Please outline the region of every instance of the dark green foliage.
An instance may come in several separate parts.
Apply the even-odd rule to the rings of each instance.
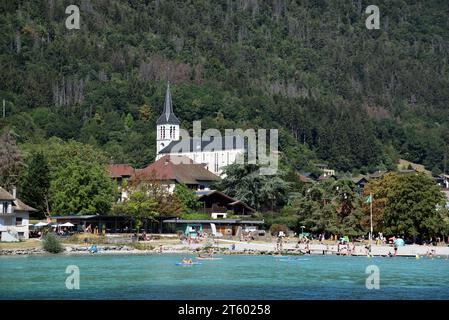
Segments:
[[[190,189],[186,186],[182,184],[177,184],[175,188],[174,193],[177,198],[182,204],[184,208],[185,212],[194,212],[200,208],[202,203],[198,201],[198,198],[194,191]]]
[[[10,191],[15,187],[17,187],[24,164],[22,154],[19,149],[16,143],[15,134],[11,131],[7,129],[0,135],[0,185],[7,190]]]
[[[444,221],[447,221],[447,212],[443,216],[437,209],[437,205],[444,206],[445,202],[444,196],[440,188],[435,184],[434,180],[422,174],[407,174],[405,175],[399,175],[393,188],[388,194],[385,208],[384,219],[387,232],[391,234],[410,236],[416,236],[420,235],[426,239],[441,234],[447,234],[448,230],[443,230]]]
[[[107,152],[111,160],[141,166],[153,161],[155,152],[155,117],[162,111],[165,81],[168,77],[173,84],[174,110],[187,128],[193,120],[202,119],[204,128],[247,127],[279,128],[283,161],[295,169],[305,168],[318,157],[342,172],[357,168],[362,172],[391,167],[398,156],[426,165],[430,169],[444,170],[444,149],[449,138],[448,123],[449,80],[448,71],[449,8],[445,1],[377,1],[381,14],[381,30],[366,30],[365,1],[206,1],[144,1],[94,0],[80,2],[81,30],[66,30],[65,25],[67,1],[30,1],[3,1],[0,5],[0,97],[6,100],[6,120],[0,119],[0,126],[10,125],[19,136],[19,142],[43,143],[51,136],[77,140],[94,145]],[[140,112],[144,105],[147,112]]]
[[[224,171],[227,177],[215,185],[218,189],[231,196],[246,203],[257,210],[265,210],[269,209],[272,211],[277,208],[282,207],[285,203],[290,184],[283,179],[283,173],[279,169],[277,175],[261,175],[259,169],[261,168],[257,165],[248,164],[244,165],[234,164],[226,167]]]
[[[36,152],[31,155],[21,181],[21,185],[20,198],[22,201],[38,210],[38,217],[40,218],[49,213],[48,202],[50,183],[50,173],[47,160],[42,152]]]
[[[57,238],[53,233],[47,233],[43,238],[42,246],[45,251],[56,254],[61,252],[65,250],[64,249],[60,242]]]
[[[98,148],[73,141],[64,142],[56,138],[50,138],[45,145],[25,145],[24,149],[34,152],[42,152],[47,160],[50,173],[50,186],[48,191],[48,195],[50,211],[52,215],[86,214],[106,214],[110,213],[111,206],[115,197],[115,191],[116,187],[106,171],[107,158]]]
[[[355,186],[350,180],[340,180],[336,181],[329,179],[313,185],[310,185],[299,192],[291,194],[288,203],[279,215],[273,219],[273,223],[282,223],[286,225],[291,229],[297,232],[301,231],[300,226],[305,226],[307,232],[324,233],[328,236],[331,235],[346,235],[354,237],[362,235],[367,231],[361,224],[364,217],[364,213],[361,207],[361,200],[355,192]]]

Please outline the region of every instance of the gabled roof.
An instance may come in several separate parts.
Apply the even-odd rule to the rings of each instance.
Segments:
[[[126,176],[130,177],[135,174],[135,169],[129,165],[127,164],[109,164],[107,168],[108,171],[110,176],[114,178]]]
[[[367,177],[363,176],[364,175],[360,175],[358,176],[352,177],[351,180],[352,181],[356,184],[360,183],[362,181],[368,182],[366,181],[368,181]]]
[[[323,175],[325,174],[321,175],[320,178],[319,176],[317,180],[320,181],[326,180],[331,178],[337,180],[339,179],[334,175]]]
[[[176,117],[173,111],[172,101],[170,89],[170,85],[171,84],[167,83],[167,87],[165,99],[164,110],[161,116],[157,119],[156,123],[157,125],[170,124],[180,125],[180,120]]]
[[[310,177],[303,174],[298,174],[298,177],[301,182],[310,183],[312,183],[316,181]]]
[[[300,174],[305,177],[313,180],[317,180],[319,176],[312,172],[305,172]]]
[[[412,168],[414,171],[419,172],[425,173],[426,175],[431,176],[432,175],[431,171],[425,169],[425,166],[423,165],[411,162],[404,159],[399,159],[398,164],[398,169],[404,173],[408,173],[404,170],[409,170],[409,168]]]
[[[231,197],[220,191],[216,190],[199,190],[201,191],[196,191],[197,197],[198,195],[200,201],[203,199],[215,194],[228,201],[227,205],[232,207],[241,206],[245,208],[247,210],[251,212],[256,212],[256,210],[249,206],[244,202]]]
[[[4,188],[0,187],[0,201],[5,200],[14,202],[13,203],[14,212],[15,211],[25,211],[34,212],[39,211],[34,208],[24,203],[19,199],[18,198],[14,198],[13,195],[6,191]]]
[[[220,151],[238,149],[245,150],[245,142],[243,138],[239,136],[235,135],[233,136],[213,137],[209,140],[201,139],[196,139],[192,138],[188,139],[184,139],[170,142],[168,145],[159,152],[160,154],[179,153],[207,151]]]
[[[137,171],[134,177],[130,178],[134,180],[137,176],[143,179],[148,178],[152,178],[157,180],[168,181],[170,180],[185,184],[199,184],[203,181],[219,181],[221,177],[219,177],[208,170],[201,164],[197,164],[190,159],[184,156],[165,155],[145,168]]]
[[[15,199],[14,202],[15,206],[14,211],[24,211],[33,212],[37,212],[38,210],[28,205],[27,205],[20,200],[19,199]]]
[[[13,201],[14,199],[14,198],[11,194],[1,187],[0,188],[0,200],[6,200]]]
[[[377,171],[373,173],[368,176],[371,179],[376,179],[382,177],[385,173],[386,175],[387,171]]]

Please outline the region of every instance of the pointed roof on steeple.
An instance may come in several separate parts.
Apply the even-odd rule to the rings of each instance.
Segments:
[[[174,124],[179,125],[180,123],[179,119],[175,116],[173,110],[171,94],[170,89],[170,84],[168,81],[167,86],[165,101],[164,110],[162,114],[158,119],[156,123],[157,125],[168,124]]]

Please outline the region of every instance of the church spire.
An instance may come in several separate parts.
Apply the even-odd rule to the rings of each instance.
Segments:
[[[167,86],[165,98],[164,110],[162,114],[158,119],[157,121],[157,125],[168,124],[175,124],[179,125],[180,123],[179,119],[175,116],[173,110],[171,94],[170,89],[170,84],[171,83],[167,82]]]

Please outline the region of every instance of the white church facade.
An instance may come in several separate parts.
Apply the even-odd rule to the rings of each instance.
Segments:
[[[188,140],[184,139],[180,139],[180,120],[174,115],[170,87],[168,83],[166,92],[164,110],[161,116],[157,119],[156,126],[157,133],[156,150],[157,150],[156,161],[166,155],[184,156],[197,163],[203,164],[206,169],[219,176],[223,174],[223,169],[227,166],[236,162],[239,157],[243,157],[245,152],[243,141],[239,136],[228,136],[210,141],[190,138]]]

